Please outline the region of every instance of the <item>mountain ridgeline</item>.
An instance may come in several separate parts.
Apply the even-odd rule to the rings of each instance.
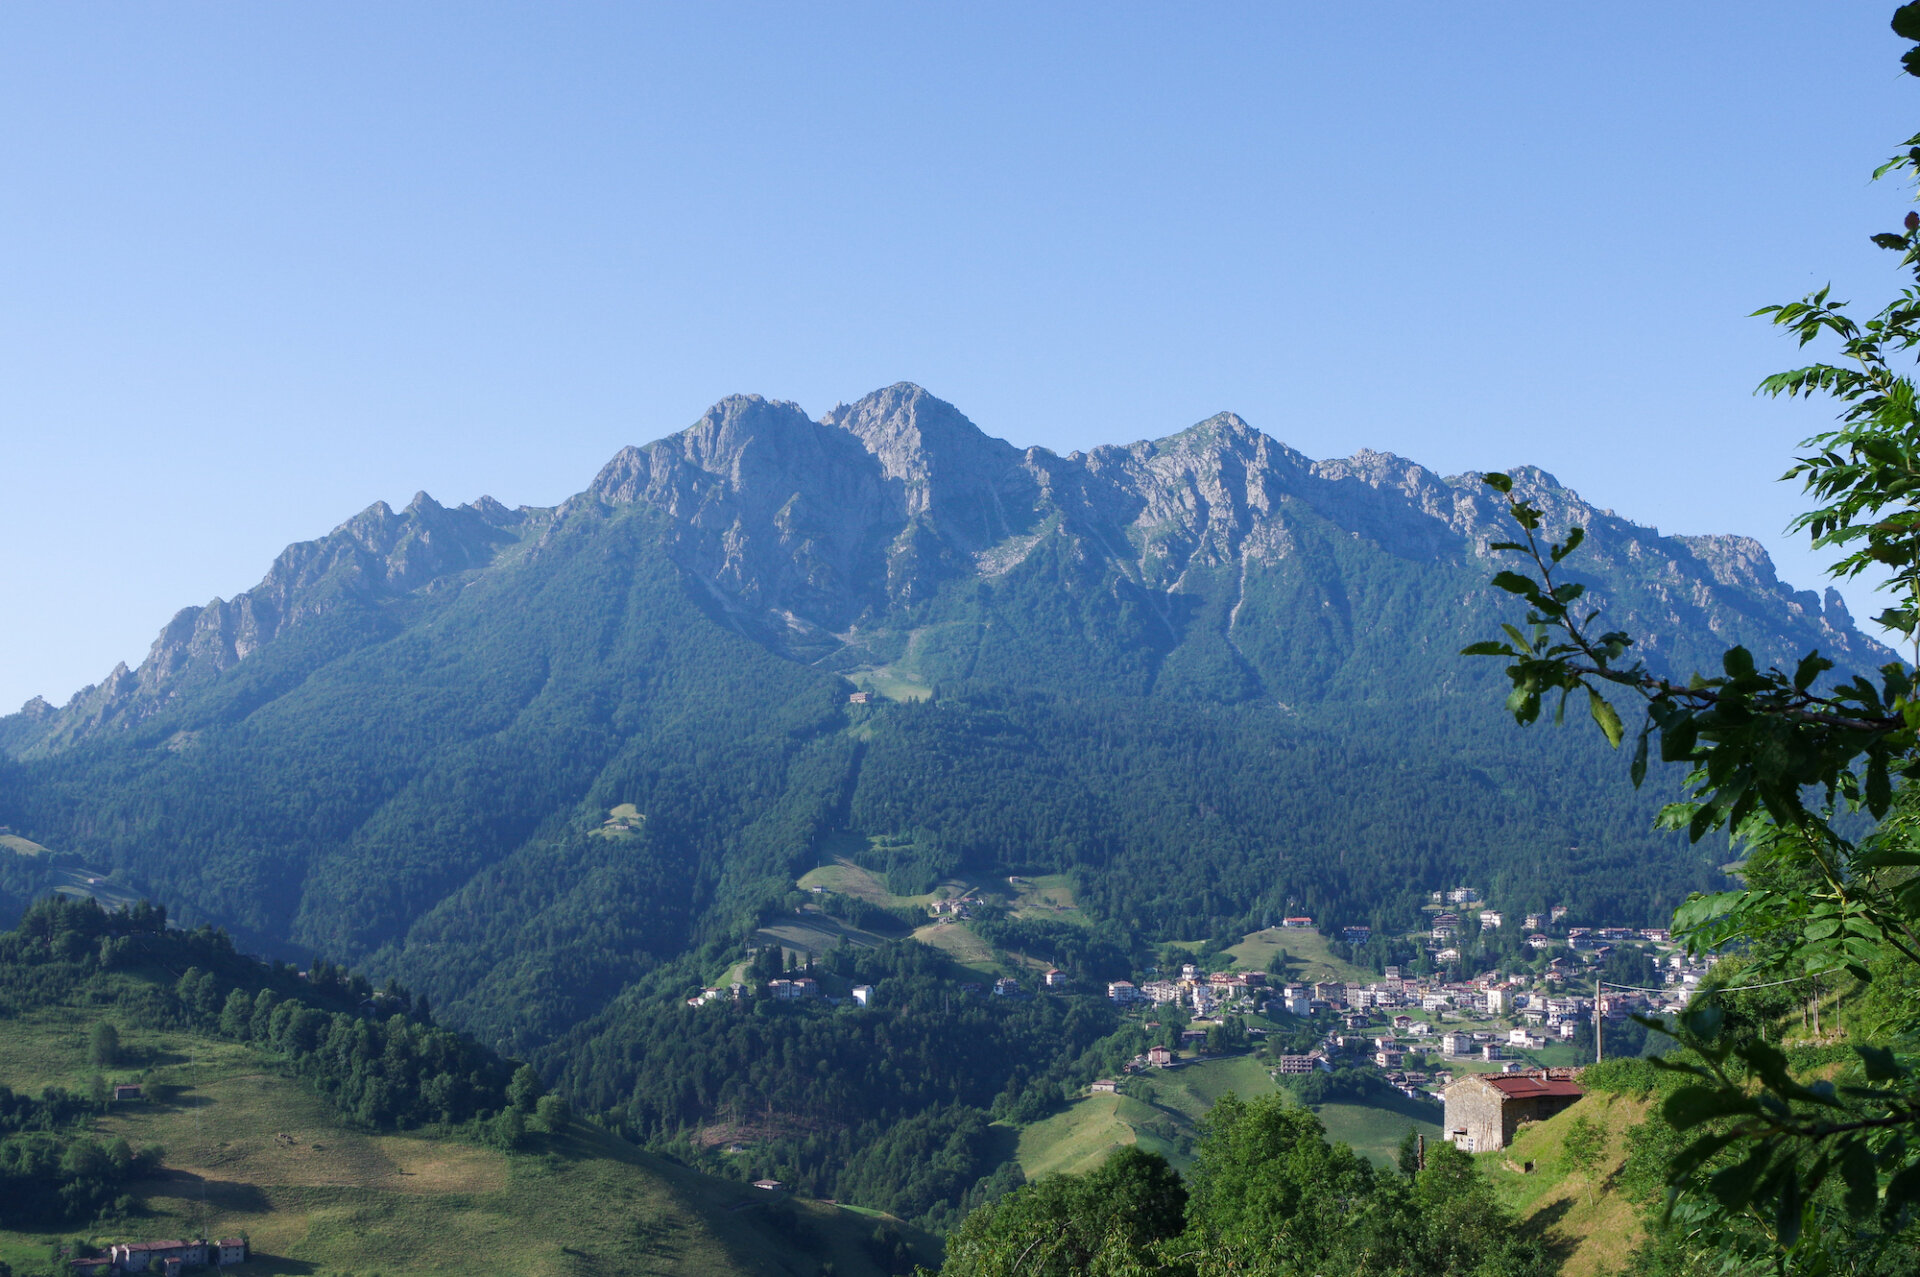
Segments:
[[[1472,475],[1445,479],[1389,454],[1314,462],[1225,413],[1162,440],[1062,456],[1000,442],[918,387],[895,385],[812,421],[798,406],[744,395],[723,400],[686,431],[617,454],[586,490],[554,509],[376,504],[320,540],[290,547],[253,591],[177,615],[137,671],[120,668],[58,709],[38,700],[0,722],[0,822],[269,951],[323,953],[424,989],[443,1017],[519,1052],[558,1042],[664,967],[732,955],[808,869],[839,849],[912,891],[947,873],[1069,873],[1096,923],[1126,938],[1222,935],[1304,912],[1326,924],[1410,922],[1427,890],[1470,881],[1512,909],[1566,903],[1593,922],[1659,923],[1684,892],[1713,883],[1717,856],[1650,827],[1671,775],[1635,794],[1596,733],[1517,732],[1502,713],[1498,664],[1455,655],[1514,611],[1488,583],[1505,512]],[[1764,665],[1819,648],[1849,672],[1888,660],[1837,602],[1787,588],[1752,540],[1663,536],[1589,505],[1537,469],[1518,469],[1515,492],[1590,533],[1575,574],[1654,663],[1682,675],[1744,642]],[[28,889],[16,864],[0,876],[15,911]],[[610,830],[607,813],[625,803],[639,816]],[[854,685],[879,692],[875,705],[848,704]]]

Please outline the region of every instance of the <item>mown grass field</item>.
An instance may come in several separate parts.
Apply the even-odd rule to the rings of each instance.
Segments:
[[[844,944],[870,948],[884,943],[884,937],[852,926],[825,914],[809,912],[785,916],[775,923],[754,931],[754,941],[759,945],[778,944],[787,950],[822,956]]]
[[[984,979],[992,979],[1002,972],[991,947],[962,922],[944,921],[921,927],[912,932],[912,938],[944,952],[957,963]]]
[[[1290,966],[1289,978],[1308,981],[1370,982],[1378,978],[1377,974],[1335,958],[1329,951],[1326,938],[1312,929],[1270,928],[1247,935],[1240,943],[1226,950],[1241,970],[1266,970],[1276,953],[1284,948],[1295,962]]]
[[[912,673],[892,666],[881,666],[858,671],[850,676],[855,685],[892,701],[921,701],[931,698],[932,687]]]
[[[1182,1164],[1186,1159],[1176,1140],[1167,1138],[1167,1132],[1176,1129],[1168,1117],[1147,1104],[1126,1095],[1095,1094],[1020,1132],[1016,1159],[1029,1179],[1052,1173],[1084,1174],[1098,1168],[1115,1149],[1136,1145]]]
[[[799,889],[819,888],[864,900],[883,907],[923,909],[935,899],[982,892],[980,886],[958,879],[943,880],[932,893],[904,897],[889,892],[880,877],[842,855],[830,864],[817,867],[797,879]],[[962,921],[946,918],[914,929],[909,937],[941,951],[985,981],[1007,974],[1031,974],[1030,969],[1045,969],[1049,963],[1013,956],[1003,964],[990,946]],[[794,916],[755,934],[763,944],[777,941],[791,949],[823,952],[843,941],[865,945],[881,943],[882,937],[844,925],[831,918],[809,914]],[[1033,909],[1050,917],[1080,922],[1077,907],[1056,913],[1053,902],[1071,904],[1071,888],[1065,875],[1034,879],[1031,888],[1023,883],[1021,890],[1030,891],[1034,900],[1049,902]],[[996,882],[988,898],[1007,900],[1011,885]]]
[[[102,1241],[246,1232],[259,1256],[244,1272],[369,1276],[488,1271],[538,1275],[626,1271],[668,1274],[786,1274],[815,1277],[826,1262],[838,1273],[878,1277],[863,1244],[875,1220],[828,1204],[795,1200],[685,1171],[579,1123],[562,1136],[535,1136],[515,1154],[424,1134],[381,1135],[348,1129],[323,1101],[247,1046],[122,1026],[130,1065],[98,1070],[117,1081],[141,1079],[150,1098],[121,1106],[95,1123],[98,1134],[166,1148],[165,1174],[135,1186],[143,1216],[60,1232]],[[94,1015],[57,1009],[9,1021],[0,1032],[0,1082],[21,1091],[53,1084],[83,1086],[96,1070],[86,1061]],[[56,1235],[0,1231],[0,1258],[23,1266],[44,1264]],[[930,1240],[904,1230],[932,1263]]]
[[[1079,908],[1075,899],[1071,876],[1066,874],[1054,874],[1021,879],[1018,884],[996,884],[1012,891],[1011,905],[1016,916],[1072,923],[1090,927],[1091,921]]]
[[[910,896],[892,895],[880,877],[844,856],[837,856],[833,863],[817,867],[799,878],[796,885],[803,890],[815,887],[864,900],[883,907],[902,907],[923,908],[934,898],[933,894]]]
[[[1275,1092],[1278,1088],[1262,1063],[1252,1055],[1236,1055],[1196,1061],[1173,1069],[1152,1070],[1144,1076],[1145,1090],[1158,1108],[1180,1114],[1190,1124],[1196,1124],[1221,1096],[1231,1092],[1244,1100]]]
[[[138,902],[138,894],[110,881],[105,872],[84,867],[67,867],[52,863],[48,868],[54,891],[60,894],[77,897],[92,896],[108,908],[129,907]],[[53,850],[18,835],[0,835],[0,849],[29,858],[51,857],[57,854]]]
[[[1063,1111],[1021,1130],[1017,1158],[1027,1177],[1059,1171],[1079,1173],[1096,1168],[1112,1150],[1135,1144],[1162,1154],[1179,1167],[1188,1166],[1200,1119],[1222,1095],[1232,1091],[1244,1099],[1274,1092],[1277,1088],[1261,1063],[1250,1056],[1227,1056],[1131,1076],[1121,1083],[1126,1094],[1088,1095]]]
[[[1401,1141],[1410,1128],[1425,1134],[1430,1142],[1441,1137],[1441,1126],[1432,1106],[1406,1100],[1398,1105],[1387,1103],[1365,1104],[1337,1102],[1320,1105],[1314,1110],[1331,1140],[1344,1143],[1379,1166],[1394,1165]]]
[[[1188,1166],[1202,1117],[1228,1091],[1245,1100],[1279,1091],[1264,1065],[1250,1054],[1201,1060],[1175,1068],[1134,1075],[1121,1082],[1124,1094],[1084,1096],[1064,1111],[1021,1130],[1017,1158],[1028,1178],[1059,1171],[1082,1173],[1096,1167],[1116,1148],[1135,1144],[1163,1154],[1178,1167]],[[1330,1140],[1344,1143],[1379,1166],[1393,1164],[1402,1138],[1410,1127],[1438,1140],[1441,1128],[1431,1107],[1398,1097],[1375,1104],[1331,1103],[1314,1109]]]

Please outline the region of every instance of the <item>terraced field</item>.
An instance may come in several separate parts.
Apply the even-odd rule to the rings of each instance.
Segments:
[[[826,914],[809,912],[789,916],[754,932],[754,942],[759,945],[779,944],[787,950],[814,955],[823,955],[842,945],[861,947],[874,947],[884,942],[884,937],[852,926]]]

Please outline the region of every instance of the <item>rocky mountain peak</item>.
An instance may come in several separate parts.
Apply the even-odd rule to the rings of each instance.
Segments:
[[[951,405],[914,384],[901,382],[865,396],[854,404],[838,407],[821,419],[822,426],[847,435],[878,462],[881,477],[898,500],[900,512],[908,519],[926,517],[941,526],[953,529],[970,549],[978,549],[994,539],[994,529],[976,518],[979,505],[996,506],[998,492],[1025,457],[1008,442],[989,436]]]
[[[838,406],[821,420],[823,425],[851,433],[880,463],[886,477],[914,482],[927,481],[942,473],[1015,464],[1020,451],[1003,440],[992,438],[951,405],[912,383],[900,382],[867,395],[854,404]]]
[[[360,606],[438,588],[455,574],[488,569],[500,548],[550,525],[620,516],[615,506],[646,505],[660,516],[661,546],[704,604],[717,604],[737,627],[810,662],[828,657],[854,633],[907,624],[951,582],[1066,572],[1085,597],[1130,600],[1158,618],[1155,642],[1179,635],[1179,619],[1207,589],[1229,588],[1227,634],[1260,612],[1239,606],[1268,570],[1318,554],[1331,535],[1428,570],[1483,576],[1488,543],[1511,535],[1503,502],[1472,474],[1444,478],[1395,454],[1363,448],[1348,458],[1314,461],[1225,411],[1168,436],[1063,456],[998,440],[924,388],[902,381],[812,419],[796,404],[747,393],[723,398],[686,429],[614,456],[586,490],[556,511],[512,510],[489,497],[452,509],[419,491],[401,512],[378,500],[322,538],[288,547],[254,590],[177,614],[136,671],[119,670],[60,711],[30,704],[13,729],[0,729],[0,748],[58,747],[104,728],[129,726],[212,681],[280,635],[349,603]],[[1592,506],[1537,466],[1513,468],[1514,493],[1542,507],[1551,526],[1586,525],[1592,534],[1580,570],[1651,583],[1637,605],[1656,626],[1685,631],[1704,608],[1719,616],[1777,607],[1788,622],[1819,624],[1818,642],[1842,655],[1874,652],[1838,604],[1783,587],[1759,544],[1740,537],[1667,538]],[[1722,607],[1717,592],[1731,590],[1744,601]]]

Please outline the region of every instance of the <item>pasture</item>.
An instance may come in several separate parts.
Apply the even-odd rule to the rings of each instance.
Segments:
[[[1335,958],[1328,948],[1327,938],[1309,928],[1281,928],[1275,927],[1248,934],[1242,941],[1226,950],[1240,970],[1267,970],[1276,953],[1284,949],[1292,960],[1287,978],[1312,982],[1317,981],[1370,982],[1379,978],[1378,974]]]
[[[116,1081],[140,1080],[149,1098],[121,1104],[94,1122],[96,1135],[166,1148],[164,1173],[134,1186],[142,1214],[50,1234],[0,1231],[0,1258],[21,1267],[43,1265],[56,1240],[77,1236],[99,1243],[191,1234],[249,1234],[258,1257],[241,1272],[395,1276],[472,1271],[478,1255],[489,1270],[544,1276],[626,1271],[692,1275],[749,1273],[811,1277],[829,1263],[837,1273],[880,1277],[863,1244],[875,1221],[831,1205],[779,1196],[678,1168],[579,1122],[560,1135],[532,1135],[523,1150],[510,1153],[431,1133],[380,1134],[351,1128],[321,1099],[248,1046],[119,1025],[128,1063],[98,1070],[86,1061],[97,1010],[54,1007],[14,1019],[0,1038],[0,1083],[21,1091],[52,1084],[83,1087],[97,1070]],[[935,1259],[930,1241],[904,1229],[926,1263]]]

